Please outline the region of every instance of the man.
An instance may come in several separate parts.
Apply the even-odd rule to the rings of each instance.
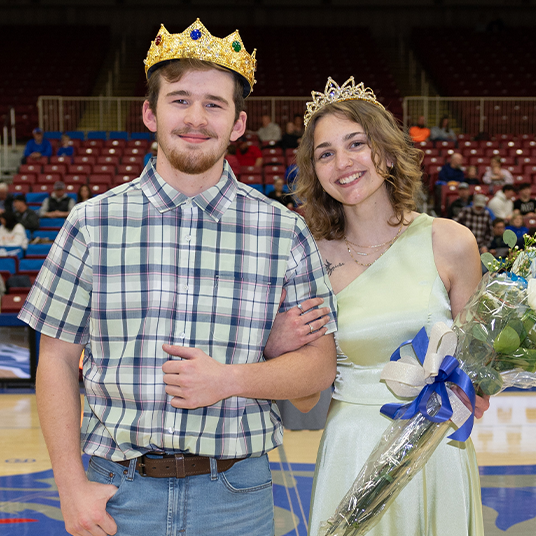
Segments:
[[[0,183],[0,214],[7,212],[13,212],[13,196],[9,193],[9,189],[7,183]]]
[[[282,135],[280,126],[272,121],[270,115],[263,115],[261,119],[262,123],[262,127],[258,129],[257,133],[259,138],[262,142],[269,141],[274,141],[276,142],[280,140]]]
[[[245,136],[242,136],[238,141],[237,147],[236,156],[241,166],[254,166],[259,167],[263,165],[263,160],[262,153],[258,146],[253,144],[250,144]]]
[[[492,224],[493,237],[489,246],[489,252],[497,258],[501,257],[505,258],[508,254],[509,250],[509,246],[504,242],[503,237],[506,228],[505,221],[501,218],[496,218]]]
[[[44,200],[40,209],[40,218],[66,218],[69,214],[76,203],[73,198],[67,195],[65,188],[65,183],[58,181],[54,183],[53,193]]]
[[[532,216],[536,215],[536,200],[531,197],[532,187],[530,183],[521,183],[518,188],[518,199],[515,200],[513,205],[514,213],[518,213],[524,216],[528,215]]]
[[[458,193],[459,197],[456,199],[449,205],[447,213],[448,218],[455,219],[463,208],[470,205],[472,198],[468,184],[464,182],[460,182],[458,186]]]
[[[426,127],[425,122],[425,116],[419,116],[418,120],[416,125],[412,126],[409,130],[409,134],[415,143],[423,142],[428,140],[431,132],[429,128]]]
[[[464,182],[464,172],[462,168],[463,158],[461,154],[457,153],[453,153],[450,158],[449,162],[443,165],[438,175],[438,180],[447,183],[451,181]]]
[[[23,155],[23,163],[43,157],[43,156],[48,157],[52,156],[52,147],[49,141],[44,138],[42,128],[36,128],[32,131],[33,139],[26,144]]]
[[[33,210],[29,208],[26,202],[26,198],[24,194],[20,194],[14,197],[13,205],[18,222],[24,226],[26,230],[33,231],[38,230],[40,223],[38,214]]]
[[[501,190],[497,191],[493,198],[488,202],[488,207],[492,212],[494,216],[508,221],[511,217],[514,209],[514,199],[516,195],[514,186],[510,185],[504,185]]]
[[[285,182],[283,178],[278,177],[274,181],[274,190],[270,192],[267,196],[269,198],[278,201],[285,206],[290,209],[294,209],[294,201],[292,195],[289,194],[288,187],[285,192]]]
[[[20,315],[42,333],[37,388],[38,408],[55,475],[67,530],[76,535],[122,534],[131,536],[174,533],[273,536],[273,504],[267,452],[281,443],[282,427],[272,399],[293,398],[304,407],[335,378],[336,355],[333,335],[322,335],[335,329],[333,317],[319,338],[313,333],[324,321],[309,325],[311,340],[304,347],[279,356],[267,340],[280,303],[289,316],[307,298],[325,299],[333,312],[332,296],[315,243],[301,218],[236,180],[224,158],[229,141],[236,141],[247,128],[243,101],[252,89],[255,59],[246,52],[237,31],[224,40],[214,38],[198,20],[181,34],[170,35],[162,25],[145,61],[149,89],[142,113],[145,125],[158,136],[158,158],[150,161],[139,178],[75,207],[66,222]],[[92,456],[87,478],[80,460],[78,362],[85,345],[84,378],[86,401],[82,431],[83,451]]]
[[[482,194],[478,194],[474,196],[472,205],[464,208],[460,211],[458,216],[455,220],[469,228],[475,236],[481,254],[487,252],[492,236],[492,220],[490,214],[485,210],[487,198]]]

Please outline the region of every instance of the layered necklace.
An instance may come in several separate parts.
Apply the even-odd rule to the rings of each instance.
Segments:
[[[367,267],[370,266],[386,253],[399,236],[402,230],[403,225],[401,224],[395,236],[391,239],[385,242],[378,244],[365,246],[356,244],[352,242],[344,235],[344,240],[349,254],[356,264]],[[354,246],[354,252],[358,255],[363,256],[367,256],[371,254],[376,253],[376,249],[381,247],[385,247],[385,250],[380,253],[378,257],[369,263],[363,263],[358,261],[355,257],[350,246]],[[368,249],[374,250],[369,252],[362,252],[355,250],[355,248]]]

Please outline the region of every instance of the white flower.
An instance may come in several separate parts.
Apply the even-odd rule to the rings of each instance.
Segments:
[[[527,297],[528,305],[534,310],[536,310],[536,280],[535,278],[531,278],[528,283],[527,293]]]

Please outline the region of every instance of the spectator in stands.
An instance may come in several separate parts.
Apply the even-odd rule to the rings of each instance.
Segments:
[[[465,176],[464,181],[470,185],[478,185],[480,184],[480,180],[478,174],[478,170],[476,166],[472,165],[471,165],[469,166],[468,166],[465,172]]]
[[[441,118],[439,126],[432,127],[430,134],[430,140],[437,141],[456,141],[457,137],[455,133],[449,125],[449,117],[445,116]]]
[[[453,153],[448,163],[444,164],[441,169],[438,175],[438,180],[447,183],[452,181],[461,182],[466,182],[464,172],[462,168],[463,158],[461,154],[457,153]]]
[[[285,183],[282,178],[276,178],[274,181],[274,190],[270,192],[267,196],[269,198],[278,201],[285,206],[290,209],[294,209],[294,204],[293,197],[289,193],[284,191]]]
[[[524,245],[524,241],[523,236],[529,233],[529,229],[524,224],[524,220],[522,214],[515,214],[511,216],[510,224],[505,229],[511,230],[515,233],[518,239],[518,244],[520,247]]]
[[[69,214],[75,204],[75,200],[66,194],[65,185],[62,181],[57,181],[54,185],[54,190],[51,195],[44,200],[40,210],[40,218],[66,218]]]
[[[492,184],[490,185],[501,187],[506,184],[513,184],[514,180],[512,175],[510,171],[502,168],[502,161],[500,156],[496,155],[491,158],[490,163],[490,167],[486,171],[481,181],[486,184]]]
[[[13,196],[9,192],[8,187],[6,183],[0,183],[0,214],[6,211],[11,213],[13,209]]]
[[[415,143],[426,141],[429,139],[431,133],[430,129],[426,127],[426,121],[424,116],[419,116],[417,123],[409,129],[409,134]]]
[[[507,257],[509,250],[509,246],[504,242],[503,237],[506,226],[505,221],[501,218],[497,218],[492,222],[493,233],[493,237],[490,244],[489,248],[489,252],[497,258],[500,257]]]
[[[514,208],[514,203],[513,201],[516,195],[514,186],[507,184],[502,187],[502,190],[497,191],[493,198],[488,202],[488,207],[492,212],[495,217],[501,218],[507,221],[511,218]]]
[[[238,147],[236,154],[236,156],[241,166],[262,166],[263,162],[262,153],[258,146],[253,144],[249,144],[247,139],[244,135],[237,141]]]
[[[475,236],[480,252],[481,253],[487,252],[492,238],[492,219],[488,211],[485,210],[487,198],[482,194],[478,194],[473,196],[473,204],[462,209],[455,220],[459,223],[469,228]]]
[[[65,133],[61,135],[61,140],[60,147],[57,149],[56,156],[66,156],[71,158],[71,161],[74,154],[74,148],[71,142],[71,138]]]
[[[280,142],[280,146],[284,149],[293,149],[297,148],[301,139],[301,134],[297,131],[295,126],[293,122],[288,122],[286,126],[286,130],[282,137]]]
[[[304,127],[303,116],[300,114],[295,114],[293,119],[294,131],[294,132],[300,139],[302,135],[303,137],[304,131]]]
[[[532,216],[536,216],[536,200],[531,197],[532,188],[530,183],[521,183],[518,188],[518,198],[514,202],[514,213],[519,214],[523,216],[527,215]]]
[[[28,240],[25,228],[19,223],[18,223],[16,215],[12,212],[4,212],[0,217],[0,246],[6,246],[10,247],[19,246],[26,250],[28,244]]]
[[[451,219],[456,219],[456,218],[462,209],[470,205],[472,201],[472,196],[470,192],[469,186],[466,182],[461,182],[458,186],[458,193],[459,197],[450,204],[448,208],[447,217]]]
[[[145,167],[151,158],[157,156],[158,144],[155,140],[151,145],[151,150],[145,155],[144,160],[144,167]]]
[[[43,131],[39,128],[35,128],[32,133],[33,139],[28,142],[24,150],[22,162],[25,163],[29,160],[52,156],[52,147],[49,141],[44,138]]]
[[[276,123],[272,122],[270,115],[264,114],[261,119],[262,123],[262,127],[258,129],[257,134],[261,142],[273,141],[277,142],[281,140],[282,134],[280,126]]]
[[[93,196],[90,189],[88,185],[84,184],[82,184],[79,188],[77,194],[77,203],[80,203],[92,198]]]
[[[30,231],[34,231],[39,229],[40,222],[38,214],[33,210],[29,208],[26,202],[26,198],[24,194],[16,195],[13,201],[13,205],[17,219],[18,223],[22,224],[26,230]]]
[[[231,167],[236,177],[239,178],[241,171],[241,166],[239,161],[236,155],[237,149],[236,144],[229,144],[225,158]]]

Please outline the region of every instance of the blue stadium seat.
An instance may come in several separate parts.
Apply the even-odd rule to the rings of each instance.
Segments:
[[[45,131],[44,134],[44,138],[51,139],[57,139],[57,140],[61,139],[62,133],[61,131]]]
[[[125,131],[110,131],[109,136],[109,140],[121,139],[128,140],[128,133]]]
[[[52,242],[47,244],[29,244],[26,251],[26,259],[33,258],[31,259],[38,258],[46,258],[51,248]]]
[[[72,139],[78,139],[83,141],[85,139],[85,135],[83,131],[67,131],[66,134]]]
[[[87,139],[90,140],[105,140],[107,139],[106,135],[106,131],[88,131],[87,135]]]
[[[15,274],[17,271],[17,259],[16,259],[12,257],[0,257],[0,273],[4,273]]]
[[[58,231],[52,230],[38,230],[33,232],[33,237],[35,238],[39,237],[40,238],[46,238],[54,241],[58,234]]]
[[[44,259],[28,259],[24,258],[19,262],[18,273],[21,274],[25,273],[32,274],[37,274],[41,268],[44,262]]]
[[[65,218],[44,218],[40,219],[40,229],[54,230],[58,230],[62,227],[65,222]]]
[[[149,141],[153,139],[153,135],[149,132],[132,132],[130,135],[130,139],[133,140],[147,140]]]
[[[26,201],[28,205],[35,204],[42,204],[45,198],[46,198],[50,195],[46,192],[30,192],[24,195],[26,195]]]

